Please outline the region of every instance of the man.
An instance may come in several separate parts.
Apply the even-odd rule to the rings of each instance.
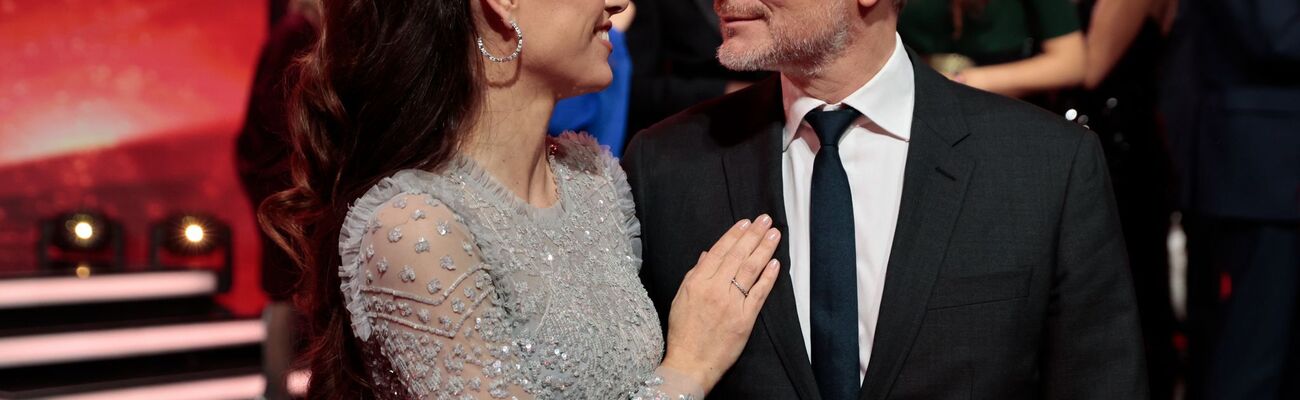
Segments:
[[[900,0],[717,0],[725,40],[717,55],[730,69],[776,69],[780,76],[679,114],[641,133],[633,140],[624,160],[641,219],[644,248],[643,281],[664,317],[681,280],[702,249],[735,220],[768,212],[785,234],[778,255],[784,271],[770,295],[743,354],[710,393],[713,398],[772,399],[1138,399],[1147,396],[1140,334],[1123,244],[1103,155],[1094,134],[1026,104],[969,88],[945,79],[903,48],[895,30]]]
[[[1164,102],[1174,156],[1180,179],[1180,204],[1188,237],[1188,332],[1191,374],[1188,379],[1188,400],[1300,399],[1300,270],[1300,74],[1300,0],[1245,0],[1231,1],[1183,0],[1174,31]]]

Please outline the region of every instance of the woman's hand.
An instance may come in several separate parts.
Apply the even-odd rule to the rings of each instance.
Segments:
[[[752,222],[743,219],[726,232],[711,249],[701,255],[695,267],[687,273],[673,301],[668,323],[667,353],[662,366],[689,376],[707,393],[739,356],[749,337],[758,314],[778,275],[779,262],[772,257],[780,241],[780,232],[772,227],[771,217],[764,215]]]

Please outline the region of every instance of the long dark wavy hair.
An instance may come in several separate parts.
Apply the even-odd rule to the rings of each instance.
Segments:
[[[285,249],[302,271],[294,302],[306,318],[309,346],[302,360],[312,371],[308,399],[373,398],[372,385],[362,363],[340,289],[338,235],[349,204],[382,179],[408,167],[435,171],[454,155],[472,123],[483,97],[483,64],[477,52],[475,18],[469,0],[322,0],[321,32],[317,43],[298,63],[293,75],[296,80],[288,107],[292,187],[269,197],[258,208],[258,221],[276,243]]]

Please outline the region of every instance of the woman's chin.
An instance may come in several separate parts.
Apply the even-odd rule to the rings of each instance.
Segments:
[[[561,92],[561,98],[568,98],[602,91],[612,83],[612,73],[607,66],[601,70],[594,71],[591,75],[581,77],[575,84],[571,85],[569,89]]]

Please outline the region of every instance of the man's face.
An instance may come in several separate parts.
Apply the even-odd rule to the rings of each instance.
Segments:
[[[721,29],[724,40],[718,52],[719,61],[729,69],[745,71],[758,70],[815,72],[846,46],[848,40],[849,16],[856,8],[856,1],[850,0],[715,0],[714,6],[721,20]]]

